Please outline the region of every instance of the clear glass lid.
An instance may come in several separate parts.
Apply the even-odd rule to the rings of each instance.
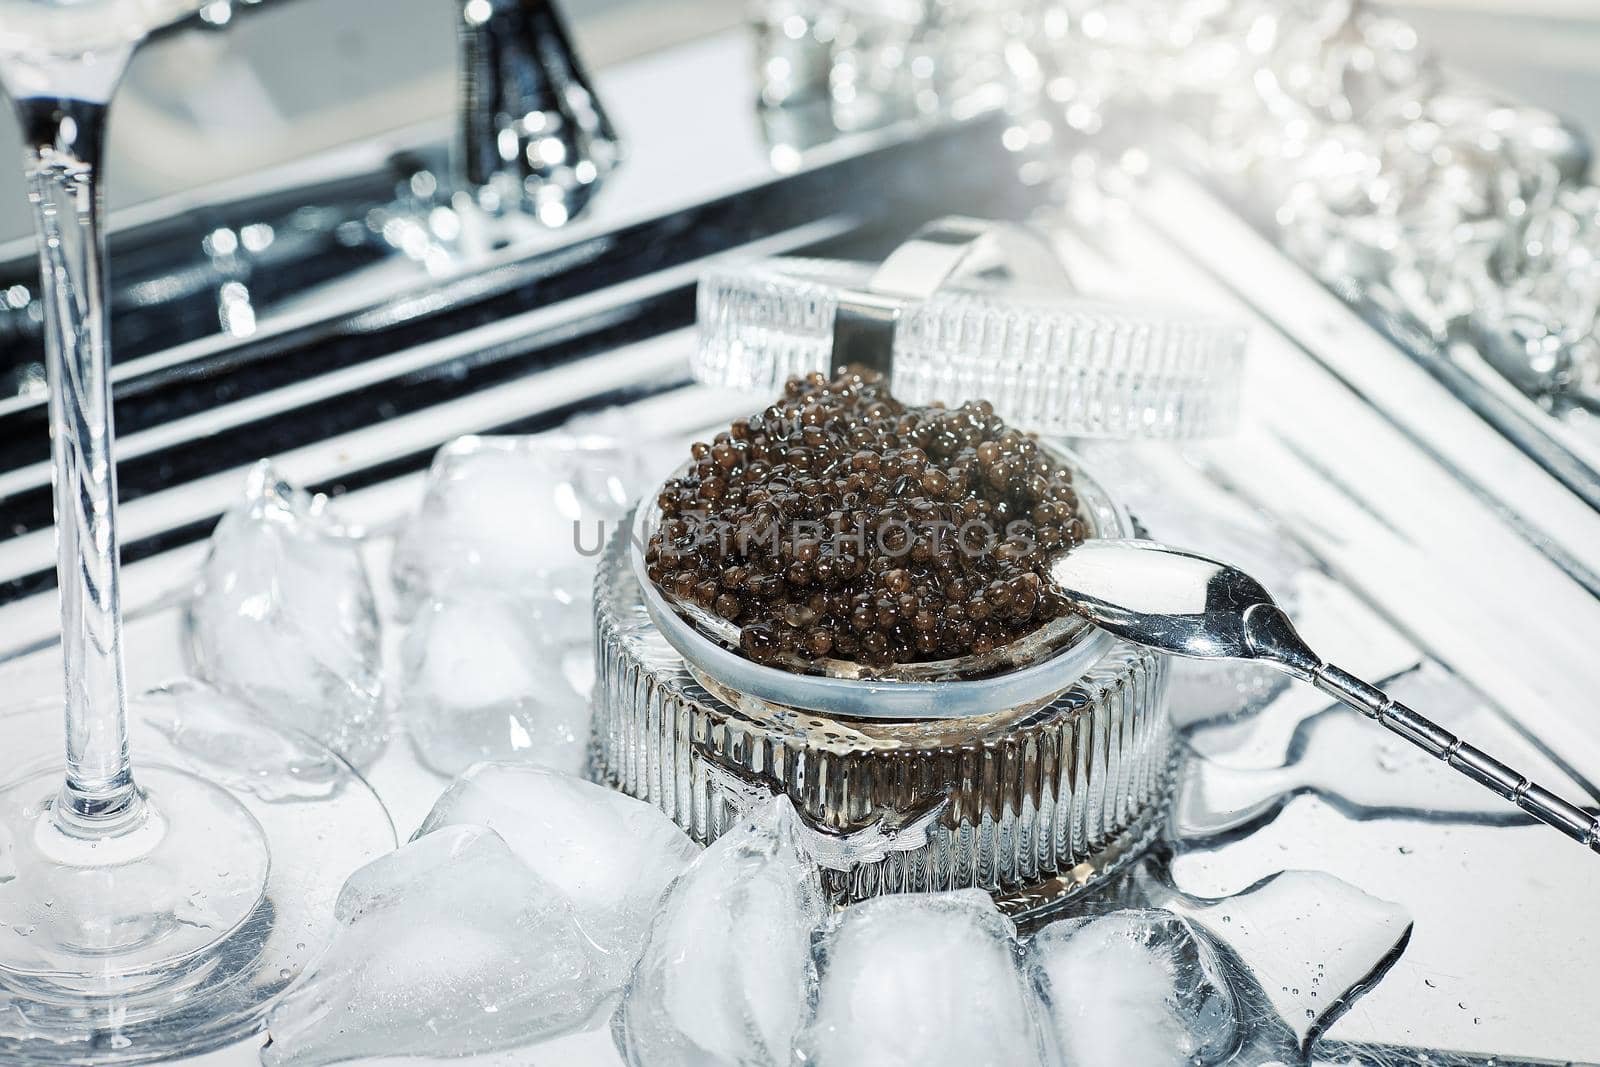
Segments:
[[[1214,436],[1230,431],[1236,421],[1245,334],[1238,326],[1181,310],[1136,303],[1116,303],[1075,295],[1064,281],[1046,285],[1024,277],[1011,283],[948,278],[921,297],[882,288],[882,269],[858,261],[776,258],[712,270],[701,277],[698,296],[699,347],[691,359],[696,378],[709,384],[773,393],[791,376],[830,371],[837,363],[841,323],[864,309],[887,326],[873,342],[887,345],[896,396],[908,404],[957,403],[979,397],[990,400],[999,414],[1018,428],[1052,436],[1178,439]]]

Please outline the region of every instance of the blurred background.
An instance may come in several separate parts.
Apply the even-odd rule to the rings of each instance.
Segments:
[[[180,33],[141,49],[115,106],[107,197],[114,209],[281,164],[334,146],[421,123],[447,122],[456,101],[454,6],[442,0],[271,0],[240,12],[226,34]],[[1414,0],[1404,4],[1375,4],[1413,21],[1428,46],[1459,73],[1519,99],[1570,116],[1591,133],[1600,129],[1600,4],[1590,0]],[[566,0],[563,5],[581,55],[596,68],[742,22],[745,0]],[[19,170],[0,166],[0,240],[26,235],[30,228]],[[0,109],[0,144],[13,151],[18,137],[8,109]]]

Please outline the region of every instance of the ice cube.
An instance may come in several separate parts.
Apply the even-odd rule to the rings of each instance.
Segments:
[[[421,760],[439,773],[453,776],[484,760],[518,760],[576,775],[582,773],[586,760],[590,719],[587,699],[573,688],[563,670],[564,648],[533,604],[505,598],[481,597],[463,600],[430,601],[410,623],[402,647],[403,679],[398,697],[401,715]]]
[[[357,765],[369,762],[383,744],[381,642],[374,596],[356,541],[341,530],[325,508],[325,498],[312,496],[282,481],[265,460],[250,471],[243,500],[223,517],[213,534],[197,587],[186,611],[187,651],[192,672],[229,694],[248,702],[274,723],[306,732]]]
[[[1157,910],[1126,910],[1094,918],[1068,919],[1051,924],[1034,937],[1028,949],[1028,970],[1041,998],[1062,1067],[1151,1067],[1216,1064],[1232,1052],[1238,1040],[1237,1012],[1211,942],[1176,914]]]
[[[893,853],[911,852],[926,846],[949,805],[949,797],[940,795],[899,810],[884,810],[873,820],[844,831],[810,825],[800,820],[794,825],[811,860],[824,871],[850,872],[861,866],[882,861]],[[746,819],[778,795],[770,781],[720,758],[707,758],[704,762],[705,773],[730,809],[734,819]]]
[[[816,1010],[798,1042],[807,1063],[823,1067],[858,1064],[969,1067],[984,1064],[1011,1067],[1042,1063],[1036,1000],[1019,967],[1014,925],[999,913],[987,892],[970,889],[936,894],[902,894],[876,898],[848,908],[825,926],[816,950],[820,976]]]
[[[585,935],[600,983],[619,992],[643,947],[652,917],[666,889],[694,858],[699,849],[668,817],[652,806],[605,787],[545,769],[514,763],[479,763],[453,783],[441,796],[417,833],[419,837],[450,825],[480,825],[495,830],[527,865],[566,900]]]
[[[606,1007],[606,998],[595,986],[590,957],[565,899],[523,863],[498,835],[481,827],[450,827],[413,842],[359,869],[347,882],[336,903],[337,934],[326,952],[272,1011],[268,1024],[272,1042],[261,1053],[265,1067],[315,1067],[373,1055],[459,1056],[525,1044],[581,1025]]]
[[[716,390],[712,396],[698,389],[693,420],[698,432],[687,432],[683,417],[675,411],[644,413],[630,406],[612,406],[598,411],[575,416],[564,425],[564,432],[579,437],[601,437],[626,442],[637,458],[644,489],[647,493],[675,474],[689,458],[691,444],[698,439],[710,440],[712,435],[726,428],[729,421],[747,412],[750,394],[736,390]]]
[[[590,589],[599,551],[644,486],[639,457],[626,443],[612,437],[555,433],[530,436],[462,437],[444,446],[432,462],[421,508],[401,531],[391,569],[404,611],[415,610],[427,596],[449,598],[468,588],[540,601],[550,613],[562,612],[561,631],[587,633]]]
[[[810,951],[812,930],[826,915],[819,871],[806,850],[804,829],[788,797],[778,796],[709,847],[676,883],[658,913],[645,951],[626,990],[616,1026],[619,1047],[633,1067],[702,1064],[788,1064],[795,1036],[806,1016],[812,982]]]
[[[1372,895],[1325,872],[1287,870],[1269,876],[1233,896],[1209,899],[1171,891],[1161,906],[1183,916],[1227,945],[1244,974],[1231,980],[1232,987],[1259,986],[1259,998],[1267,1001],[1272,1024],[1292,1035],[1294,1047],[1303,1052],[1328,1019],[1343,1011],[1391,966],[1410,939],[1413,924],[1405,907]],[[1255,1029],[1264,1029],[1268,1020],[1257,1016]]]

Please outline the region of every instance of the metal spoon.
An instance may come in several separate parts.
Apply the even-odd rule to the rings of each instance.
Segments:
[[[1600,818],[1565,800],[1346,671],[1321,659],[1301,639],[1289,618],[1256,580],[1227,564],[1148,541],[1093,538],[1052,562],[1050,577],[1075,612],[1124,640],[1176,655],[1207,659],[1247,659],[1264,661],[1342,701],[1547,824],[1600,853]]]

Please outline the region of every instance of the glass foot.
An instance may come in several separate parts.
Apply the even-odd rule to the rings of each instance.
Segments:
[[[193,1055],[241,1040],[259,1029],[268,1006],[318,953],[331,930],[334,899],[352,870],[394,847],[394,831],[381,804],[355,771],[307,737],[280,731],[216,692],[186,685],[135,700],[130,710],[131,747],[139,756],[134,770],[146,803],[116,834],[94,839],[63,829],[58,818],[60,708],[52,705],[0,715],[0,736],[7,740],[4,771],[19,776],[0,788],[0,1064],[137,1063]]]
[[[146,765],[137,777],[144,800],[103,835],[85,832],[60,813],[60,774],[46,771],[0,791],[0,972],[8,985],[47,1000],[59,995],[118,996],[157,986],[238,929],[263,900],[269,871],[269,847],[263,830],[244,805],[226,791],[184,771]]]

